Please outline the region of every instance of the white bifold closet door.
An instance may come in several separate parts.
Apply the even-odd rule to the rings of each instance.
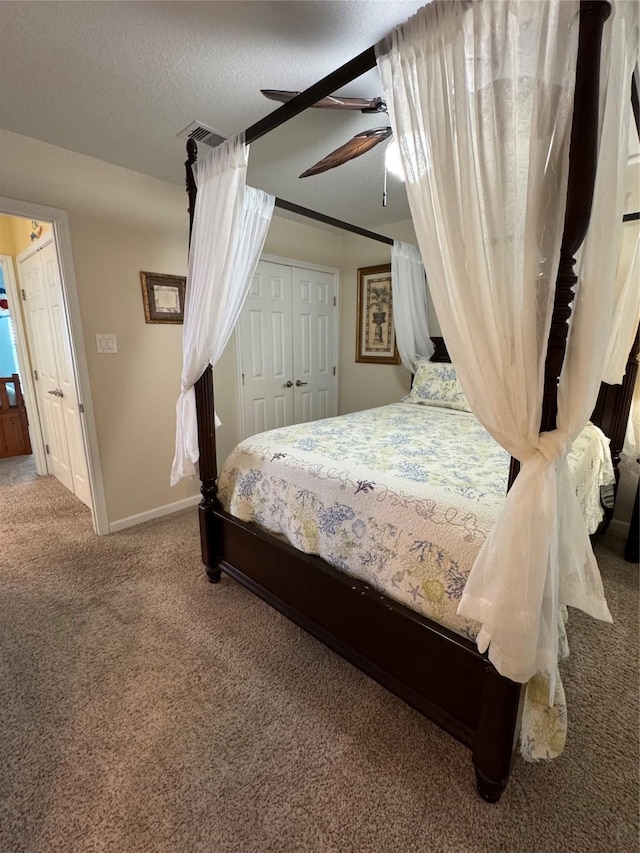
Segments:
[[[260,260],[240,317],[238,331],[244,437],[278,427],[334,416],[337,412],[335,366],[335,298],[336,282],[334,273]]]

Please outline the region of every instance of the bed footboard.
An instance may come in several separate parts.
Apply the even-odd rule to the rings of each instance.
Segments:
[[[486,801],[497,802],[507,782],[519,729],[521,686],[503,678],[469,640],[428,619],[372,589],[369,585],[338,571],[318,557],[302,553],[251,524],[245,523],[219,509],[200,508],[200,519],[206,545],[205,562],[208,579],[217,583],[222,570],[451,734],[471,749],[478,790]]]

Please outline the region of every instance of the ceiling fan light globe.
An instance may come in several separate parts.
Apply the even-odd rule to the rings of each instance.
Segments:
[[[391,174],[399,180],[405,183],[405,175],[399,148],[397,142],[394,137],[387,145],[385,152],[385,165],[387,172]]]

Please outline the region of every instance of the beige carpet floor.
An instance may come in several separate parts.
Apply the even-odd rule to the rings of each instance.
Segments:
[[[638,568],[621,559],[622,542],[606,539],[597,548],[615,626],[605,626],[574,612],[569,628],[573,654],[563,670],[570,711],[569,740],[565,754],[553,763],[529,765],[517,759],[509,786],[498,806],[486,804],[476,796],[469,751],[228,578],[216,587],[208,584],[200,566],[196,513],[190,510],[100,539],[92,533],[88,511],[51,478],[9,477],[0,462],[0,852],[141,853],[265,853],[271,851],[434,853],[559,852],[630,853],[638,850]]]

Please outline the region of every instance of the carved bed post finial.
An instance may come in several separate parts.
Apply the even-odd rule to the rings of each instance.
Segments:
[[[202,558],[209,580],[214,583],[219,582],[221,574],[219,566],[220,558],[215,551],[207,532],[207,512],[214,508],[218,508],[217,493],[217,470],[214,402],[212,369],[209,365],[195,385],[199,454],[199,471],[202,499],[199,505],[199,517]],[[193,172],[193,166],[197,159],[197,143],[190,137],[187,142],[187,158],[185,162],[186,178],[186,189],[189,201],[189,245],[191,242],[197,188]]]
[[[187,141],[186,147],[187,151],[187,159],[185,162],[185,180],[189,203],[188,209],[189,217],[189,243],[190,245],[195,205],[195,201],[197,189],[193,172],[193,166],[197,159],[198,152],[196,143],[194,139],[190,137]]]

